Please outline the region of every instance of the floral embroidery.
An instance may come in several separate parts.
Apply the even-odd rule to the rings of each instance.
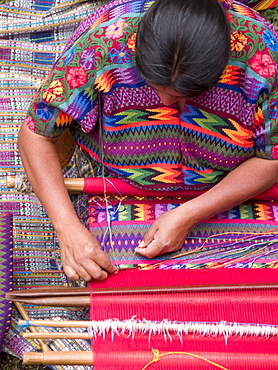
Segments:
[[[131,62],[131,57],[130,50],[124,44],[120,44],[118,48],[119,49],[112,48],[109,53],[109,55],[111,59],[114,63],[120,64],[127,63]]]
[[[88,32],[80,29],[74,38],[74,44],[67,46],[67,50],[56,63],[44,86],[40,90],[34,100],[27,115],[30,129],[40,134],[56,138],[68,127],[72,126],[73,130],[84,144],[84,149],[97,154],[98,146],[94,143],[98,133],[94,129],[98,119],[99,99],[103,105],[103,123],[110,127],[113,121],[113,132],[117,132],[118,122],[122,122],[127,115],[131,123],[153,120],[149,110],[158,105],[157,97],[145,85],[135,65],[134,55],[136,36],[136,30],[142,16],[136,12],[141,6],[141,0],[136,0],[127,3],[122,0],[116,0],[117,13],[113,7],[95,22]],[[229,131],[228,119],[239,124],[238,132],[250,131],[253,135],[252,147],[248,152],[242,151],[243,144],[238,146],[238,162],[229,162],[230,148],[225,153],[225,168],[231,169],[244,158],[254,154],[260,157],[278,157],[278,148],[271,150],[272,145],[278,146],[278,139],[275,132],[278,112],[275,85],[276,68],[275,53],[278,41],[274,38],[275,34],[264,22],[260,22],[260,16],[251,9],[235,1],[232,11],[226,11],[231,28],[231,58],[225,71],[218,84],[200,97],[188,99],[188,109],[193,109],[193,118],[190,114],[186,116],[198,125],[197,117],[210,109]],[[112,153],[108,152],[109,158],[120,157],[117,149]],[[213,179],[218,176],[218,165],[213,162],[216,173],[209,178]],[[93,132],[83,141],[83,131]],[[227,8],[233,1],[229,0],[221,3]],[[121,135],[131,137],[130,132],[122,130]],[[109,145],[111,137],[109,134],[105,139],[105,144]],[[267,137],[264,133],[269,126],[272,131]],[[236,142],[235,138],[225,134],[232,143]],[[206,163],[210,162],[200,154],[200,159]],[[198,172],[199,183],[205,183]],[[211,144],[213,153],[218,149]],[[48,107],[48,103],[56,108]],[[214,154],[212,158],[217,158]]]
[[[36,104],[36,111],[35,111],[37,116],[44,120],[50,120],[53,116],[54,112],[54,108],[49,106],[45,103],[44,102],[40,102]]]
[[[267,45],[273,52],[277,52],[278,50],[278,43],[277,41],[271,33],[270,31],[266,30],[265,30],[262,36],[263,39]]]
[[[247,42],[247,37],[240,32],[233,32],[231,35],[231,47],[232,51],[240,51],[243,49]]]
[[[85,71],[82,67],[72,67],[68,69],[67,68],[66,79],[69,84],[71,88],[77,88],[87,83],[88,79],[88,78]]]
[[[278,145],[276,145],[272,148],[271,153],[273,159],[278,159]]]
[[[53,102],[56,98],[62,94],[64,89],[63,86],[59,80],[54,80],[50,85],[45,91],[43,95],[43,99],[47,102],[49,103]]]
[[[127,42],[127,46],[134,52],[135,52],[136,38],[136,33],[134,33],[134,34],[130,36]]]
[[[111,38],[114,39],[118,38],[122,36],[124,32],[124,29],[127,25],[124,19],[119,19],[119,20],[112,24],[108,26],[106,30],[106,34],[105,34],[107,38]]]
[[[249,60],[251,68],[257,72],[259,74],[265,77],[268,77],[275,74],[276,70],[276,65],[272,58],[271,58],[269,54],[265,53],[261,53],[260,55],[259,53],[252,56],[254,57]]]
[[[35,127],[35,122],[32,117],[33,116],[29,116],[25,119],[25,123],[30,130],[34,131],[36,126]]]
[[[85,70],[89,70],[94,68],[95,58],[95,53],[94,48],[88,48],[90,49],[85,49],[82,55],[81,56],[80,62],[80,66],[84,68]]]

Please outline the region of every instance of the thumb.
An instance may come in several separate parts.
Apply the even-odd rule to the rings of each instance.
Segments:
[[[154,223],[146,232],[143,237],[143,240],[139,243],[138,248],[145,248],[153,241],[155,233],[156,233],[157,229],[158,228],[154,226]]]

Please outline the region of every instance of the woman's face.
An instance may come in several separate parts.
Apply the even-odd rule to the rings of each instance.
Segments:
[[[183,106],[185,104],[186,98],[183,94],[176,92],[173,88],[169,87],[163,87],[159,85],[153,84],[147,84],[150,86],[154,89],[160,98],[163,103],[163,104],[167,106],[175,103],[179,105],[179,106]]]

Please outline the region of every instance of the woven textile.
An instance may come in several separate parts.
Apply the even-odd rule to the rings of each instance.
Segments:
[[[55,61],[70,37],[81,21],[95,9],[95,3],[70,0],[16,0],[0,6],[0,175],[2,183],[0,195],[0,214],[9,214],[13,216],[14,272],[13,277],[14,289],[45,286],[65,285],[69,283],[63,275],[56,274],[55,270],[61,266],[57,245],[51,224],[35,195],[20,194],[5,187],[4,181],[7,174],[23,173],[16,143],[18,131],[32,98],[52,67]],[[13,310],[12,326],[8,334],[4,350],[19,356],[25,351],[38,350],[38,344],[32,340],[27,341],[20,336],[16,325],[18,317],[17,310]],[[66,319],[80,320],[87,319],[87,311],[79,309],[41,308],[43,307],[26,306],[27,311],[32,318],[62,317]],[[266,208],[262,207],[260,213],[267,214],[270,209],[271,217],[269,221],[264,218],[252,226],[254,230],[259,224],[259,230],[272,230],[277,211],[276,203],[272,203],[266,213]],[[89,349],[88,343],[80,340],[72,343],[64,341],[51,342],[51,348],[56,349]],[[275,265],[274,245],[269,245],[267,250],[269,255],[251,265],[257,267],[256,263],[265,263],[269,267],[268,261]],[[78,176],[72,167],[73,163],[64,172],[70,176]],[[53,273],[42,274],[31,272],[42,269],[53,270]],[[132,259],[133,253],[131,258],[124,255],[122,259]],[[102,241],[103,236],[99,234],[98,239]],[[69,365],[66,370],[74,370]],[[245,223],[240,223],[242,230]],[[79,370],[86,370],[81,365]],[[52,368],[61,369],[61,366]]]
[[[231,29],[231,55],[227,67],[216,85],[196,97],[188,97],[182,111],[178,111],[176,104],[164,105],[154,89],[143,80],[135,65],[135,41],[137,26],[150,3],[142,0],[134,1],[118,0],[109,4],[99,13],[95,13],[84,22],[75,34],[28,110],[25,122],[30,129],[39,134],[50,137],[58,136],[69,127],[79,145],[98,163],[103,163],[108,173],[140,188],[170,191],[188,189],[209,188],[218,182],[241,163],[253,157],[277,159],[277,108],[278,90],[276,85],[278,38],[277,32],[259,14],[248,7],[234,2],[226,13]],[[262,100],[262,90],[265,94]],[[101,129],[99,124],[101,116]]]
[[[0,205],[0,214],[8,213],[13,216],[14,264],[14,289],[52,285],[64,285],[68,283],[65,277],[55,273],[47,274],[31,273],[35,270],[50,270],[60,268],[59,252],[55,252],[56,244],[52,226],[37,198],[33,195],[20,194],[5,187],[5,178],[7,174],[23,173],[16,143],[18,130],[32,98],[40,85],[48,73],[65,44],[79,24],[96,7],[94,2],[48,0],[44,1],[36,0],[18,0],[0,5],[0,176],[1,180]],[[4,350],[20,357],[24,351],[38,350],[38,344],[21,338],[17,328],[17,320],[19,316],[16,310],[13,310],[12,325],[7,337]],[[57,308],[51,309],[31,306],[26,308],[31,317],[64,317],[70,319],[81,319],[87,316],[87,312],[79,309],[66,310]],[[58,341],[52,348],[74,349],[90,349],[88,343],[84,341],[77,341],[71,344],[66,341]]]
[[[0,214],[0,288],[1,292],[0,297],[0,352],[3,346],[3,342],[10,326],[12,304],[5,299],[5,293],[12,289],[12,216],[9,214]]]
[[[156,218],[165,212],[178,206],[187,199],[165,199],[141,197],[133,198],[124,197],[120,199],[110,196],[108,200],[109,207],[107,213],[105,205],[98,197],[89,197],[89,214],[85,216],[89,223],[88,227],[92,230],[105,251],[110,254],[111,258],[120,265],[127,265],[140,268],[179,269],[216,268],[222,267],[233,268],[278,268],[278,208],[276,202],[262,201],[253,201],[247,202],[226,212],[217,215],[194,226],[187,238],[183,248],[176,252],[159,256],[151,260],[134,253],[134,248],[139,244],[148,228]]]

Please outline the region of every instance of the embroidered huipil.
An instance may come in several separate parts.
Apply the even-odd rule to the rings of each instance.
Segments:
[[[242,162],[254,156],[269,159],[278,159],[278,143],[277,120],[278,114],[277,59],[278,44],[276,31],[258,14],[245,5],[230,0],[224,1],[231,30],[231,57],[227,67],[217,84],[197,97],[188,99],[181,114],[175,105],[164,106],[155,91],[144,82],[137,69],[134,58],[137,25],[150,3],[139,0],[126,1],[118,0],[100,7],[80,25],[30,106],[26,118],[28,127],[38,134],[50,137],[56,137],[69,127],[78,144],[91,156],[92,160],[104,166],[107,173],[111,176],[120,178],[138,187],[163,190],[200,189],[211,187]]]

